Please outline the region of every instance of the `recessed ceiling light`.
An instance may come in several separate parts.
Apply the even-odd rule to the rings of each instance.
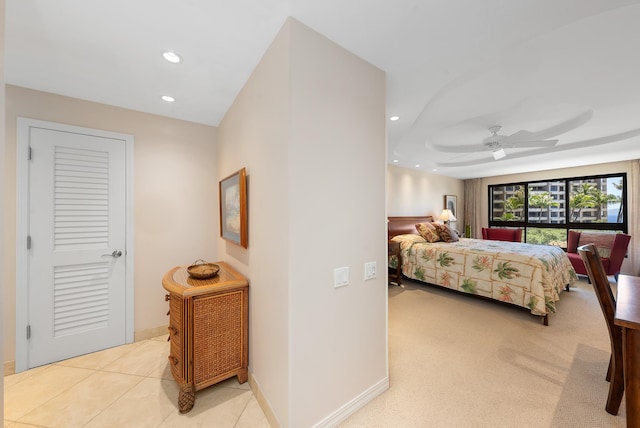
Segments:
[[[394,158],[393,163],[398,163],[399,162],[396,158],[395,160]]]
[[[389,120],[394,121],[400,120],[399,119],[400,117],[396,115],[392,116],[389,119]]]
[[[161,97],[163,101],[171,103],[175,101],[175,98],[171,96],[168,95],[164,95]]]
[[[420,168],[421,165],[420,164],[416,164],[415,166],[416,168]]]
[[[182,60],[181,56],[176,53],[171,51],[168,51],[163,53],[163,57],[168,61],[172,63],[180,63]]]

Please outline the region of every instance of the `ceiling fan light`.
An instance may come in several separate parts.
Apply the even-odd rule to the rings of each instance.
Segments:
[[[495,160],[498,160],[503,158],[506,157],[506,153],[503,148],[500,148],[500,149],[493,151],[493,156]]]

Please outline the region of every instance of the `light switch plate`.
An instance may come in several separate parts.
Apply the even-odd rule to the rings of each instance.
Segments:
[[[335,268],[334,271],[334,288],[336,288],[348,285],[349,281],[349,268],[347,267],[341,267],[339,268]]]
[[[366,280],[375,279],[376,277],[376,263],[377,262],[374,261],[370,262],[366,262],[364,265],[364,279]]]

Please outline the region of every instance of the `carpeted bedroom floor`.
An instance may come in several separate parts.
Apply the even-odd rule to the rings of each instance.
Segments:
[[[568,292],[563,292],[557,306],[557,313],[550,315],[548,328],[526,310],[475,298],[405,280],[405,288],[389,285],[389,366],[390,388],[340,425],[345,428],[356,427],[581,427],[624,427],[626,423],[624,398],[618,416],[609,415],[604,409],[608,391],[608,383],[605,379],[610,353],[609,339],[605,323],[591,285],[583,278]]]

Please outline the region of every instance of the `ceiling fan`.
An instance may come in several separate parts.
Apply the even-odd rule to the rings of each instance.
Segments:
[[[498,134],[502,127],[500,126],[492,126],[487,129],[493,134],[482,141],[483,146],[482,150],[487,151],[491,151],[495,160],[498,160],[506,157],[505,148],[526,148],[549,147],[555,146],[558,140],[543,140],[535,139],[535,134],[531,132],[523,130],[517,132],[511,135],[504,135]]]
[[[510,135],[498,134],[502,127],[497,125],[487,128],[493,134],[483,140],[480,144],[469,145],[441,146],[436,147],[441,151],[455,153],[466,153],[488,151],[492,152],[494,159],[498,160],[506,157],[505,149],[510,148],[531,148],[550,147],[555,146],[559,140],[539,139],[535,133],[524,130],[522,130]]]

